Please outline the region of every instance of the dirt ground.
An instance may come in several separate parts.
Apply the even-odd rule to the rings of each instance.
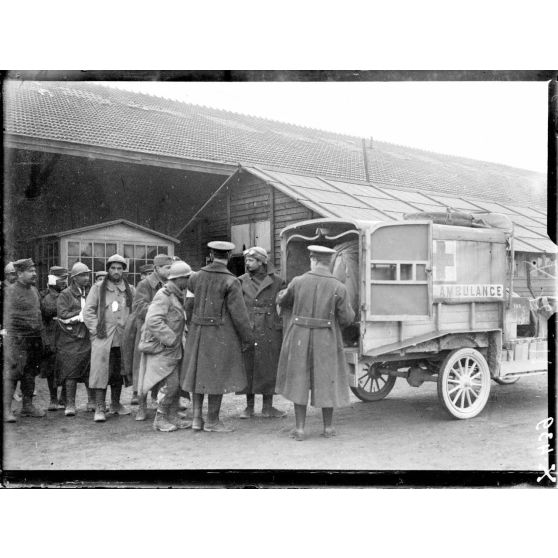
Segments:
[[[93,423],[92,414],[85,412],[85,388],[78,386],[78,413],[76,417],[65,417],[63,411],[49,412],[43,419],[21,418],[14,424],[4,424],[4,469],[27,469],[253,469],[470,470],[540,470],[540,464],[547,461],[539,455],[536,424],[547,417],[547,376],[523,377],[516,385],[501,386],[493,383],[489,401],[482,414],[471,420],[456,420],[449,417],[438,402],[435,383],[426,383],[419,388],[411,388],[404,379],[399,379],[390,395],[379,403],[363,403],[353,397],[351,406],[336,412],[335,419],[338,435],[330,439],[320,438],[321,416],[319,410],[310,408],[307,423],[308,439],[298,443],[287,436],[294,423],[292,403],[276,396],[276,406],[288,412],[285,419],[264,419],[258,416],[250,420],[237,419],[245,401],[243,396],[228,395],[224,397],[223,418],[237,429],[231,434],[212,434],[187,430],[164,433],[153,432],[151,421],[135,422],[134,415],[110,418],[103,424]],[[46,408],[48,396],[45,380],[38,379],[36,402]],[[123,391],[123,403],[129,404],[131,392],[130,388]],[[260,397],[255,408],[259,413]]]

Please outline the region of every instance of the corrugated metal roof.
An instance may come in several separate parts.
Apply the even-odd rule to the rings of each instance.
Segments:
[[[556,253],[558,249],[546,234],[546,223],[544,214],[533,210],[489,202],[472,197],[459,198],[440,195],[433,196],[414,191],[360,184],[348,181],[328,180],[318,176],[301,176],[296,174],[252,167],[242,167],[247,171],[272,185],[318,214],[327,217],[338,217],[344,219],[383,220],[402,220],[405,213],[414,213],[418,210],[423,211],[445,211],[448,207],[456,210],[477,211],[491,211],[507,214],[515,226],[515,251]]]

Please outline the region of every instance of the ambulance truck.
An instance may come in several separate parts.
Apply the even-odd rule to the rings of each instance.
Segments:
[[[418,387],[425,382],[436,382],[439,401],[451,416],[460,419],[472,418],[481,413],[488,400],[492,381],[503,384],[515,383],[521,376],[548,373],[547,317],[555,310],[556,298],[548,297],[542,302],[516,296],[513,291],[513,226],[504,215],[490,214],[483,216],[453,216],[449,225],[443,214],[417,214],[400,221],[386,222],[323,218],[292,224],[281,232],[281,270],[286,281],[309,270],[308,244],[321,244],[337,250],[331,272],[346,285],[357,319],[343,333],[351,390],[362,401],[379,401],[390,393],[398,377],[405,378],[411,386]]]

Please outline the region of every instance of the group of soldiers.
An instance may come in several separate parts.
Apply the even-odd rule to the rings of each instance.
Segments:
[[[161,254],[142,270],[144,277],[135,288],[126,281],[127,260],[116,254],[107,259],[106,272],[99,272],[93,285],[89,288],[91,270],[79,261],[69,270],[56,266],[49,269],[48,289],[40,295],[35,287],[37,275],[32,259],[19,260],[5,267],[4,366],[4,422],[14,422],[13,397],[19,380],[22,394],[21,416],[42,417],[46,412],[33,404],[36,376],[40,374],[47,378],[50,396],[49,412],[64,409],[65,416],[76,416],[76,384],[85,383],[88,400],[86,410],[93,413],[94,422],[104,422],[110,414],[126,415],[132,412],[120,402],[123,386],[133,386],[132,404],[138,408],[134,419],[142,421],[148,418],[148,392],[157,404],[152,426],[156,431],[167,432],[190,428],[210,432],[232,432],[232,428],[219,418],[224,393],[246,394],[246,406],[238,418],[249,419],[255,415],[255,395],[262,395],[261,417],[280,418],[286,414],[272,406],[274,394],[280,394],[295,404],[295,427],[290,434],[295,440],[304,440],[307,404],[322,408],[324,437],[334,436],[333,408],[349,405],[348,384],[341,329],[353,323],[355,316],[344,285],[330,273],[333,249],[323,246],[308,246],[310,271],[293,279],[287,287],[272,268],[266,249],[256,246],[244,251],[246,274],[236,278],[227,267],[234,245],[228,241],[209,242],[210,262],[195,273],[183,260]],[[183,397],[191,399],[191,415],[184,412]],[[105,398],[110,385],[110,405],[107,413]],[[204,396],[207,395],[207,414],[203,415]]]

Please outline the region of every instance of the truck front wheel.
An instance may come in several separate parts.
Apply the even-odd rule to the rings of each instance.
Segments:
[[[378,401],[386,397],[391,392],[397,378],[388,374],[381,374],[376,366],[373,364],[369,366],[365,365],[365,369],[361,371],[357,371],[357,387],[351,387],[351,391],[361,400],[367,402],[371,402]]]
[[[440,401],[446,410],[453,418],[466,419],[477,416],[483,409],[487,403],[490,391],[491,379],[488,365],[483,355],[475,349],[469,348],[464,348],[451,351],[444,360],[440,368],[437,381],[438,395]]]

